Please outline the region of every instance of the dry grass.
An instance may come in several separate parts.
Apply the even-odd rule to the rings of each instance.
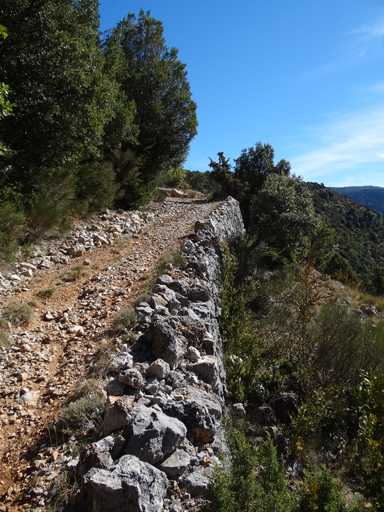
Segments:
[[[33,313],[33,310],[31,306],[27,304],[10,303],[7,308],[3,311],[0,318],[14,325],[20,325],[28,323]]]

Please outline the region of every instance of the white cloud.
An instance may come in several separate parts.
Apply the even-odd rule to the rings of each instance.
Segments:
[[[383,44],[382,39],[384,36],[384,19],[370,24],[363,25],[357,29],[345,34],[342,42],[339,47],[335,49],[335,59],[328,63],[308,72],[304,76],[306,79],[329,74],[338,73],[360,65],[366,61],[373,60],[383,54]]]
[[[315,179],[325,181],[325,178],[332,179],[334,175],[342,171],[360,172],[360,178],[367,182],[367,171],[370,165],[373,167],[379,163],[383,164],[384,154],[384,105],[379,108],[371,109],[361,112],[341,116],[319,127],[308,129],[302,138],[307,139],[306,149],[300,151],[296,150],[291,162],[293,171],[307,179]],[[384,180],[384,173],[375,172],[375,180]]]

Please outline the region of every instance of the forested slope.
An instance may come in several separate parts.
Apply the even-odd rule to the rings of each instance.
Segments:
[[[331,189],[336,191],[343,195],[348,197],[359,203],[363,204],[371,208],[384,214],[384,187],[368,186],[352,186],[350,187],[330,187]]]

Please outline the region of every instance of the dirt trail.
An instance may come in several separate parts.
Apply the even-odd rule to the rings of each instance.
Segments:
[[[63,267],[42,271],[28,282],[28,291],[0,295],[0,312],[11,302],[34,302],[34,315],[27,327],[15,327],[11,329],[12,347],[0,349],[0,512],[28,510],[40,491],[32,488],[36,472],[45,466],[46,461],[55,460],[55,441],[49,442],[47,425],[55,420],[73,392],[75,386],[86,378],[101,342],[102,335],[110,325],[116,312],[129,307],[142,290],[145,282],[151,274],[162,255],[179,246],[184,238],[192,232],[194,222],[207,216],[216,204],[188,199],[167,200],[163,206],[151,205],[157,214],[156,223],[134,238],[118,238],[113,245],[99,248],[81,258],[73,259],[73,263],[65,267],[66,272],[86,259],[85,275],[72,283],[62,282]],[[36,292],[48,288],[55,288],[53,295],[46,300],[37,298]],[[23,396],[32,392],[32,398],[29,404],[23,403]],[[52,446],[39,451],[44,441]],[[43,511],[45,495],[42,489],[41,504]],[[46,313],[51,313],[52,319],[47,321]]]

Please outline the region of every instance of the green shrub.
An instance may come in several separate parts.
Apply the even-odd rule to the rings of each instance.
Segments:
[[[25,217],[23,213],[16,210],[12,204],[7,202],[0,207],[0,257],[8,262],[13,260],[18,248],[18,239],[24,229]]]
[[[35,188],[29,199],[29,203],[27,225],[29,232],[29,237],[33,239],[39,239],[46,231],[51,231],[58,234],[62,234],[70,228],[69,217],[72,211],[74,200],[74,176],[70,168],[62,168],[53,169],[45,168],[40,168],[36,171]]]
[[[359,315],[351,311],[347,307],[338,305],[333,299],[325,303],[314,320],[313,338],[318,341],[316,353],[313,364],[324,386],[328,383],[338,384],[349,381],[356,385],[360,378],[360,369],[369,367],[376,371],[384,371],[384,322],[373,323],[372,319],[362,323]]]
[[[292,499],[286,486],[284,466],[278,462],[276,447],[269,436],[259,447],[255,453],[242,432],[232,429],[229,435],[229,439],[232,456],[230,468],[226,467],[216,467],[215,476],[211,486],[214,496],[209,512],[239,512],[286,512],[290,510]]]
[[[128,308],[130,309],[125,309],[118,312],[115,317],[112,324],[113,330],[118,331],[124,330],[124,329],[128,328],[128,329],[134,326],[137,320],[136,312],[135,312],[134,308]]]
[[[6,348],[10,346],[12,342],[11,338],[10,337],[6,332],[1,332],[0,330],[0,347]]]
[[[108,337],[102,341],[96,353],[93,365],[91,369],[91,374],[94,378],[98,379],[105,378],[108,374],[110,364],[116,352],[114,345],[114,337]]]
[[[36,293],[36,296],[40,298],[41,299],[46,299],[50,298],[53,294],[55,290],[55,288],[49,288],[47,289],[43,289]]]
[[[116,189],[115,174],[112,162],[108,161],[89,161],[81,166],[78,171],[77,178],[77,198],[84,206],[86,210],[92,212],[101,210],[112,206]]]
[[[362,372],[362,380],[356,390],[356,395],[358,400],[360,413],[359,430],[358,441],[356,446],[355,461],[356,472],[361,478],[364,486],[363,491],[364,496],[368,498],[375,505],[378,512],[384,512],[384,466],[383,466],[384,454],[384,373],[374,377],[373,372]]]
[[[67,272],[62,275],[61,277],[63,281],[68,282],[72,282],[77,280],[86,275],[84,271],[84,266],[82,265],[76,265],[71,269]]]
[[[162,190],[158,188],[156,188],[152,194],[152,201],[157,202],[164,202],[167,197],[168,197],[168,193],[164,190]]]
[[[32,309],[29,305],[25,304],[10,303],[6,309],[1,313],[1,318],[8,322],[15,325],[19,325],[28,323],[33,313]]]
[[[323,466],[319,472],[311,467],[306,472],[305,477],[296,494],[297,505],[293,508],[292,512],[358,512],[364,509],[358,505],[352,506],[347,505],[339,489],[329,470]]]
[[[97,390],[71,403],[62,410],[60,421],[63,423],[63,430],[70,432],[75,432],[79,430],[95,430],[98,428],[104,413],[106,401],[104,396]]]
[[[167,264],[171,264],[175,266],[177,266],[183,263],[184,259],[183,255],[179,252],[175,250],[169,252],[162,256],[157,265],[155,270],[155,274],[158,276],[162,275],[167,271],[166,266]]]

